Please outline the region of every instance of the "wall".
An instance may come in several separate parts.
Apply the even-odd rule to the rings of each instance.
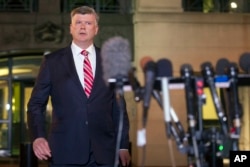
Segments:
[[[54,50],[68,45],[71,41],[71,36],[69,32],[70,20],[70,13],[61,13],[60,8],[60,0],[54,0],[53,2],[47,1],[39,1],[39,7],[38,12],[30,13],[24,13],[18,12],[14,13],[10,13],[0,12],[0,53],[4,54],[8,51],[15,51],[32,49],[43,50]],[[127,38],[131,41],[133,41],[133,33],[132,16],[127,14],[100,14],[100,22],[99,33],[95,40],[95,44],[100,47],[102,43],[110,37],[117,35],[125,36]]]

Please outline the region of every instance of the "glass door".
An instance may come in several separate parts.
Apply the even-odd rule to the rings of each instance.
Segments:
[[[12,140],[12,149],[11,154],[15,156],[15,155],[18,156],[20,152],[20,146],[22,143],[26,143],[30,142],[30,138],[28,130],[27,117],[27,105],[29,101],[34,84],[34,80],[15,80],[17,81],[13,81],[13,84],[12,107],[13,112],[12,117]],[[51,114],[52,110],[51,103],[49,102],[46,109],[46,117],[47,127],[45,128],[49,128],[51,118]]]
[[[33,80],[28,81],[26,80],[23,81],[21,80],[17,81],[13,81],[12,87],[13,91],[12,98],[12,132],[12,141],[11,146],[12,144],[12,150],[11,152],[12,156],[18,156],[20,152],[20,146],[22,143],[26,143],[30,141],[29,138],[28,128],[27,121],[27,115],[26,110],[27,112],[27,107],[26,107],[34,84]]]
[[[2,81],[0,78],[0,156],[10,156],[11,152],[11,142],[12,136],[11,130],[12,128],[12,124],[11,119],[12,121],[12,117],[11,110],[12,112],[11,106],[10,95],[9,84],[7,80],[2,79]]]
[[[43,56],[46,53],[43,51],[29,50],[31,51],[9,52],[5,52],[9,55],[1,55],[0,58],[0,157],[9,156],[18,156],[20,153],[20,147],[23,142],[29,142],[29,136],[27,122],[27,104],[30,97],[31,93]],[[48,109],[50,110],[50,106]]]

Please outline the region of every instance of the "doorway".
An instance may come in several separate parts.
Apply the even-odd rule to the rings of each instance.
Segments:
[[[13,52],[5,52],[9,55],[1,56],[0,59],[0,157],[19,156],[20,149],[20,145],[24,142],[29,142],[29,136],[27,122],[27,104],[32,91],[39,68],[45,51],[30,50],[28,51],[22,51],[11,54]]]
[[[12,100],[12,128],[11,132],[12,134],[12,138],[11,147],[12,145],[11,154],[13,156],[18,156],[20,151],[20,144],[22,143],[29,142],[29,135],[27,121],[27,115],[26,110],[27,112],[27,106],[30,95],[33,88],[34,82],[33,80],[21,80],[17,81],[13,81],[12,86],[13,91]]]

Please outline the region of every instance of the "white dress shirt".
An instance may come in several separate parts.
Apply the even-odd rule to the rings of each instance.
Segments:
[[[82,49],[76,45],[76,44],[72,42],[71,47],[73,55],[73,57],[77,73],[80,81],[84,89],[84,75],[83,73],[84,57],[81,53]],[[96,54],[95,49],[93,44],[86,49],[88,52],[88,57],[90,61],[92,69],[93,77],[95,77],[96,61]]]

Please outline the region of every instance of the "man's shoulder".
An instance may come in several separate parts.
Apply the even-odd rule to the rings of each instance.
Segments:
[[[65,47],[61,48],[60,48],[56,50],[55,50],[52,52],[46,55],[45,54],[46,58],[50,58],[54,57],[54,58],[58,56],[61,56],[66,54],[71,53],[71,51],[70,46]]]

